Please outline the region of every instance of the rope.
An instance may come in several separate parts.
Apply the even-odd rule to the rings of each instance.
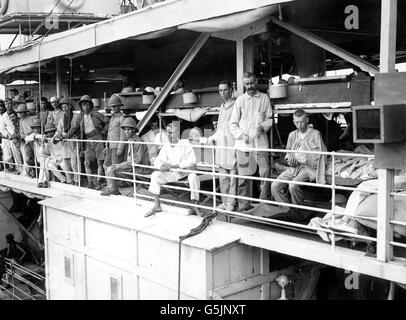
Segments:
[[[192,237],[201,233],[209,226],[213,219],[217,216],[217,212],[212,212],[212,213],[205,216],[204,217],[200,224],[195,228],[191,229],[189,233],[183,236],[179,236],[178,257],[178,300],[180,300],[180,294],[181,272],[181,252],[182,242],[186,239]]]

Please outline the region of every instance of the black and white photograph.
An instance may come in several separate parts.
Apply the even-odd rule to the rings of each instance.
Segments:
[[[243,318],[279,305],[279,300],[334,301],[406,300],[406,1],[400,0],[0,0],[0,301],[33,300],[105,300],[148,301],[133,306],[161,318]]]

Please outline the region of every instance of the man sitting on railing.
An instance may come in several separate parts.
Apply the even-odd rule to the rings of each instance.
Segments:
[[[200,182],[199,177],[194,173],[189,174],[184,172],[174,171],[171,169],[180,169],[193,170],[197,163],[195,153],[188,140],[186,139],[179,139],[179,129],[171,123],[167,127],[167,131],[168,137],[172,145],[167,144],[162,147],[153,165],[159,170],[152,173],[149,191],[154,194],[155,202],[153,209],[146,213],[144,217],[148,217],[162,211],[159,197],[162,185],[180,180],[186,176],[188,176],[188,180],[191,190],[191,198],[197,206],[199,203],[199,198]],[[189,210],[189,214],[200,215],[199,209],[196,207]]]
[[[133,168],[133,164],[149,165],[148,150],[146,144],[138,144],[136,143],[128,146],[128,153],[127,160],[124,162],[110,165],[107,169],[106,174],[107,177],[115,177],[113,178],[121,177],[121,172],[132,172]],[[122,123],[121,127],[124,131],[128,141],[142,142],[142,140],[137,134],[136,122],[133,118],[127,117]],[[101,194],[103,196],[116,195],[120,195],[116,179],[107,179],[108,185]],[[135,166],[134,169],[136,173],[142,174],[146,174],[150,173],[150,169],[142,167]]]
[[[300,151],[326,151],[326,149],[319,131],[308,126],[309,119],[305,111],[301,109],[294,111],[293,117],[293,121],[297,129],[289,134],[286,150],[296,150],[299,152],[291,153],[287,153],[285,158],[290,167],[279,175],[277,179],[285,180],[289,180],[301,182],[312,181],[323,184],[325,183],[325,156],[318,154],[301,153]],[[274,198],[277,202],[292,203],[301,206],[304,202],[304,197],[302,187],[297,184],[290,184],[282,182],[272,182],[271,191]],[[287,192],[287,186],[289,192]]]

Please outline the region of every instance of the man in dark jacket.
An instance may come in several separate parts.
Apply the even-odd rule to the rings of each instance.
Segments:
[[[122,172],[133,172],[133,164],[137,165],[137,164],[145,166],[150,164],[149,162],[148,149],[145,144],[134,143],[128,146],[128,151],[126,161],[117,164],[113,164],[108,167],[106,171],[106,176],[115,178],[124,176],[125,178],[129,177],[123,175]],[[141,138],[137,134],[136,121],[128,116],[122,123],[121,128],[124,130],[127,141],[143,142]],[[114,195],[120,195],[117,184],[117,180],[113,179],[107,179],[108,185],[101,195],[105,196]],[[134,171],[139,174],[148,174],[152,171],[148,168],[134,166]]]
[[[90,96],[88,94],[81,97],[79,104],[82,110],[82,114],[80,124],[81,139],[90,141],[85,143],[84,153],[85,157],[85,169],[88,181],[88,188],[99,190],[101,189],[100,179],[104,172],[103,168],[104,156],[104,143],[93,141],[96,140],[105,140],[108,132],[108,120],[101,114],[93,110],[94,105]],[[91,163],[93,160],[97,160],[98,171],[97,172],[98,176],[96,184],[95,182],[95,178],[88,175],[92,175]]]
[[[57,131],[55,135],[55,139],[81,139],[80,133],[80,129],[81,115],[73,112],[74,106],[72,102],[69,98],[65,97],[60,100],[59,104],[61,109],[64,114],[63,116],[56,125],[57,127]],[[66,167],[71,171],[75,173],[79,173],[80,149],[80,143],[73,141],[62,141],[60,142],[63,147],[64,153],[62,154]],[[74,174],[72,180],[72,174],[66,173],[68,183],[74,185],[78,185],[80,179],[78,174]]]

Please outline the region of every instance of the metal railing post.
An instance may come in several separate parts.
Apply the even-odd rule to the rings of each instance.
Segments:
[[[215,172],[216,174],[215,167],[215,150],[213,144],[211,149],[212,153],[212,161],[213,159],[212,168],[213,186],[213,212],[216,212],[216,177]]]
[[[76,142],[76,154],[77,160],[76,167],[74,170],[72,167],[72,170],[73,172],[77,170],[77,177],[78,181],[79,193],[82,193],[81,184],[81,164],[80,157],[79,146],[80,142]]]
[[[333,151],[332,154],[332,210],[332,224],[334,227],[335,223],[335,214],[336,216],[335,209],[335,199],[336,193],[335,174],[335,155]],[[335,247],[335,243],[336,239],[335,238],[335,233],[333,229],[331,242],[332,244],[332,249],[336,248]]]
[[[14,276],[13,259],[11,259],[10,262],[10,268],[11,276],[12,290],[13,300],[15,300],[15,287]]]
[[[133,148],[134,144],[132,143],[130,143],[131,153],[132,170],[133,174],[133,188],[134,188],[133,192],[133,196],[135,200],[135,201],[137,205],[137,193],[136,176],[134,162],[134,150]]]

